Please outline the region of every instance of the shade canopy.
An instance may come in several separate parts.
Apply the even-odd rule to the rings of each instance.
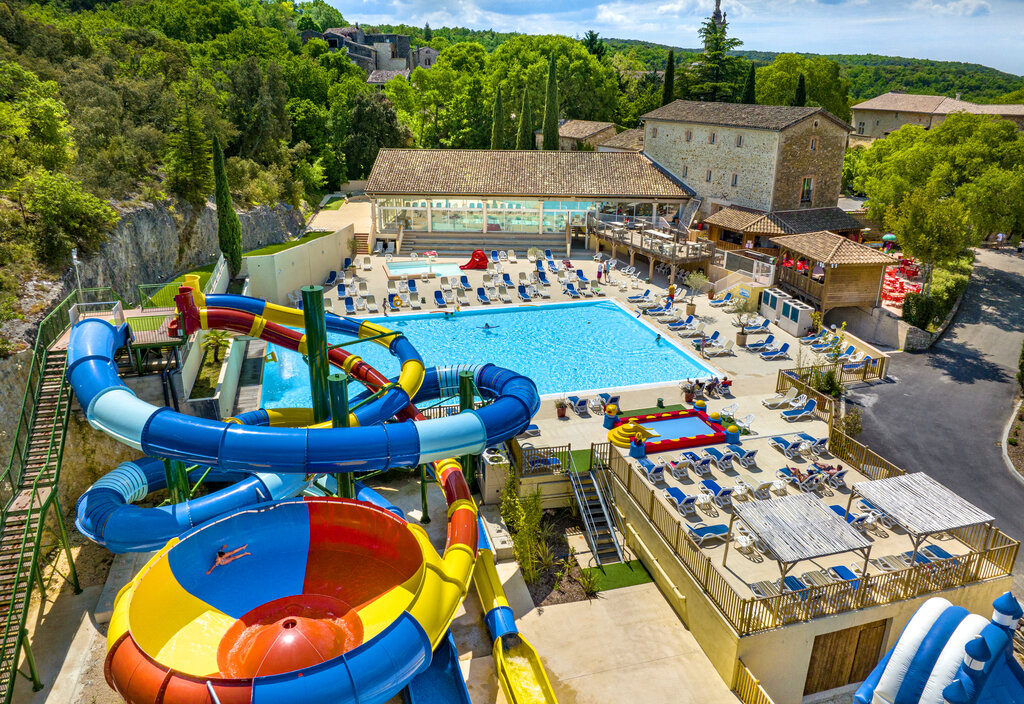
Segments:
[[[923,536],[993,522],[993,517],[922,472],[916,472],[884,479],[862,482],[853,485],[853,492],[859,495],[913,536]]]
[[[743,522],[751,532],[770,549],[780,563],[791,563],[870,548],[870,541],[818,498],[809,494],[799,494],[743,504],[733,503],[734,516]]]

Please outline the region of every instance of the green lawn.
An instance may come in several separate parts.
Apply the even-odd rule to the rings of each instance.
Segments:
[[[184,283],[186,275],[195,274],[199,276],[200,289],[204,289],[212,275],[215,263],[207,265],[185,273],[168,282],[161,288],[154,292],[147,292],[148,300],[142,302],[145,307],[174,307],[174,297],[178,292],[178,288]]]
[[[136,333],[141,332],[150,332],[155,331],[161,328],[169,316],[164,315],[152,315],[148,316],[128,317],[127,321],[132,331]]]
[[[604,591],[652,582],[654,580],[638,559],[625,563],[606,565],[602,567],[585,568],[585,571],[596,576],[598,591]]]
[[[270,245],[244,253],[244,256],[261,256],[281,252],[296,246],[304,244],[333,233],[324,231],[325,232],[314,232],[307,235],[303,238]]]
[[[345,198],[341,196],[333,196],[328,199],[326,204],[321,208],[324,210],[339,210],[345,202]]]
[[[571,451],[572,460],[577,472],[585,472],[590,470],[591,449],[584,449],[582,450],[575,450]]]

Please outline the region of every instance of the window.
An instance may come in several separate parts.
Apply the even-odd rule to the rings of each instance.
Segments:
[[[813,127],[816,129],[819,125],[819,121],[817,120],[816,119],[813,123]]]
[[[686,178],[688,173],[688,168],[685,164],[682,169],[682,178]]]
[[[712,170],[708,169],[706,175],[706,182],[710,183],[712,179]]]
[[[657,133],[658,131],[657,127],[652,127],[652,131],[651,135],[652,139],[657,137]]]
[[[732,175],[731,183],[732,187],[736,187],[738,184],[738,177],[737,173]]]
[[[865,134],[865,123],[863,122],[858,122],[857,133],[861,135]]]
[[[692,139],[692,130],[686,130],[685,133],[685,141],[689,143]]]
[[[715,144],[716,142],[716,134],[715,132],[711,132],[708,139],[708,143],[711,144]]]
[[[809,203],[812,201],[813,191],[813,178],[809,177],[805,177],[802,182],[800,197],[800,203]]]
[[[894,113],[894,119],[899,119],[899,113],[898,112]]]
[[[816,138],[812,137],[810,141],[810,150],[812,151],[816,151]]]
[[[738,135],[737,134],[736,143],[736,147],[742,147],[743,145],[743,135],[742,134]]]

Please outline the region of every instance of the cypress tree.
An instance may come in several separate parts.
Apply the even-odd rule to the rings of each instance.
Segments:
[[[520,150],[531,150],[535,148],[534,138],[532,124],[531,110],[528,93],[528,87],[524,84],[523,93],[523,98],[520,113],[518,130],[515,149]]]
[[[756,104],[756,84],[755,67],[752,62],[743,88],[741,103],[748,104]]]
[[[559,104],[556,74],[556,65],[554,53],[549,60],[549,67],[546,90],[546,96],[543,121],[543,131],[542,150],[559,150]]]
[[[800,73],[794,100],[794,106],[802,107],[806,105],[807,94],[805,77],[803,73]]]
[[[492,115],[492,124],[490,149],[505,149],[504,124],[504,117],[500,83],[497,88]]]
[[[675,67],[674,50],[670,49],[667,58],[666,68],[664,76],[662,103],[663,106],[673,102],[675,98],[674,91],[675,85]]]
[[[215,185],[215,202],[217,210],[218,226],[217,232],[219,246],[227,262],[232,278],[240,272],[242,255],[240,223],[232,203],[225,165],[224,155],[218,137],[213,136],[213,170]]]

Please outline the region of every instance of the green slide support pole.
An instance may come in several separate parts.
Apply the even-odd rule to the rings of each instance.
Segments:
[[[189,489],[187,472],[183,463],[175,460],[164,459],[165,477],[171,503],[181,503],[189,498]]]
[[[421,498],[421,502],[422,516],[420,520],[420,524],[429,524],[431,521],[428,511],[427,488],[427,466],[421,463],[420,468]]]
[[[332,426],[336,428],[349,427],[349,403],[348,398],[347,375],[340,373],[334,373],[327,377],[330,395],[330,406]],[[355,480],[352,473],[345,472],[336,474],[337,492],[338,497],[355,499]]]
[[[328,379],[329,371],[323,291],[322,286],[306,286],[301,288],[306,340],[306,348],[312,395],[312,406],[315,423],[321,423],[329,419],[331,412]]]
[[[473,373],[469,371],[461,371],[459,374],[459,399],[460,411],[472,410],[474,403],[474,386]],[[461,458],[461,462],[464,476],[467,484],[472,492],[475,482],[473,467],[474,458],[473,455],[466,455]]]

